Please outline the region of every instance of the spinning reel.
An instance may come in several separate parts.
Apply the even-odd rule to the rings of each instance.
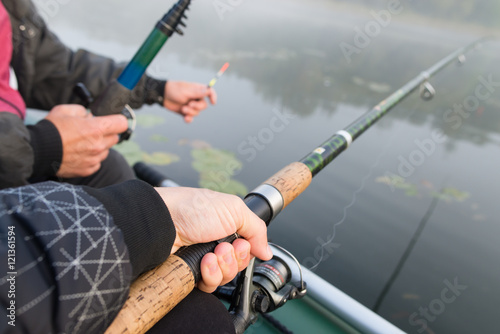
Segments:
[[[245,270],[240,275],[237,279],[236,287],[227,285],[218,289],[215,294],[221,299],[230,302],[229,310],[237,333],[243,333],[248,327],[256,322],[259,314],[263,314],[271,312],[282,306],[290,300],[297,299],[304,297],[307,291],[306,284],[302,278],[302,273],[300,265],[293,255],[281,247],[273,244],[273,246],[288,254],[293,260],[287,259],[283,257],[274,256],[271,260],[263,262],[259,260],[253,259]],[[299,277],[294,277],[291,268],[295,264],[299,269]]]

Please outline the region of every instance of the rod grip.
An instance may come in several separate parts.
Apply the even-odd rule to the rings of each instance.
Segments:
[[[264,183],[274,187],[281,193],[284,203],[283,209],[287,206],[310,185],[312,178],[312,173],[306,165],[300,162],[295,162],[290,164],[275,174]]]
[[[139,277],[131,286],[127,300],[119,313],[105,334],[144,334],[186,297],[194,288],[201,278],[200,262],[204,255],[213,251],[220,242],[231,242],[237,239],[236,234],[214,242],[194,245],[180,249],[175,255],[171,255],[164,263]]]
[[[98,116],[103,116],[115,114],[120,114],[128,103],[130,102],[132,94],[131,90],[127,88],[120,83],[114,78],[107,86],[103,92],[89,105],[89,107],[93,115]]]
[[[187,247],[182,248],[177,251],[176,254],[179,257],[189,266],[194,278],[196,285],[201,279],[201,273],[200,264],[203,257],[208,253],[213,252],[218,244],[224,242],[232,243],[233,241],[237,239],[237,235],[235,234],[218,241],[194,245]]]
[[[176,255],[171,255],[164,263],[139,277],[131,286],[128,298],[121,310],[113,322],[106,331],[105,334],[124,334],[128,333],[141,334],[145,333],[152,327],[191,292],[195,286],[195,279],[190,268],[186,262]]]
[[[144,334],[190,293],[201,278],[200,262],[205,254],[212,252],[219,243],[224,242],[232,243],[238,236],[234,234],[218,241],[194,245],[180,249],[175,255],[171,255],[165,262],[153,270],[142,275],[132,284],[127,301],[105,334],[123,334],[127,333]],[[244,199],[247,206],[263,220],[269,220],[272,211],[266,200],[258,196],[251,196]]]

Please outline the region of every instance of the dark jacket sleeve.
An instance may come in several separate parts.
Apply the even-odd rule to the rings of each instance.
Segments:
[[[133,180],[115,187],[97,190],[50,182],[0,191],[0,256],[3,260],[0,265],[0,318],[0,333],[102,333],[110,324],[126,300],[130,284],[139,273],[159,263],[168,256],[175,236],[175,230],[166,206],[154,189],[142,182]]]
[[[0,112],[0,189],[25,185],[29,183],[28,180],[31,178],[35,179],[40,178],[44,180],[56,174],[62,160],[62,142],[57,128],[49,121],[43,120],[35,125],[26,127],[22,120],[14,114],[4,112]]]
[[[45,110],[49,110],[56,105],[61,104],[83,102],[72,92],[75,85],[80,82],[85,84],[95,98],[97,97],[111,80],[119,75],[124,66],[108,58],[83,50],[74,51],[65,46],[49,29],[30,0],[3,0],[6,7],[10,14],[13,27],[13,42],[14,48],[12,64],[18,78],[19,90],[28,107]],[[146,104],[161,103],[166,82],[145,75],[133,91],[131,105],[134,109]]]
[[[32,149],[30,143],[30,135],[28,130],[21,119],[16,115],[6,112],[0,112],[0,189],[28,184],[27,180],[32,174],[34,158]]]

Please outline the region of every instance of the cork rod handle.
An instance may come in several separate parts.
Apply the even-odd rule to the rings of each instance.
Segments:
[[[199,277],[200,273],[193,273],[193,270],[199,270],[196,265],[206,253],[212,251],[216,244],[209,243],[191,246],[187,248],[177,255],[171,255],[163,264],[141,276],[132,284],[127,301],[105,334],[144,334],[181,301],[193,290],[196,283],[194,278]],[[308,167],[303,163],[295,162],[282,169],[264,183],[274,186],[282,195],[285,207],[307,188],[311,182],[312,175]],[[230,236],[228,241],[232,242],[235,236]],[[186,263],[192,263],[191,267]]]
[[[300,162],[295,162],[290,164],[275,174],[263,184],[268,184],[276,188],[281,194],[284,200],[284,208],[289,204],[309,186],[312,180],[312,174],[307,166]]]
[[[123,334],[128,333],[141,334],[145,333],[190,293],[194,289],[195,283],[194,277],[188,265],[179,257],[175,255],[171,255],[164,263],[139,277],[131,286],[128,299],[111,325],[104,334]]]

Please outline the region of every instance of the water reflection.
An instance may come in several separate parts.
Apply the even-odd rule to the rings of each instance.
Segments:
[[[252,81],[254,91],[271,104],[283,106],[304,117],[319,111],[330,114],[335,112],[340,102],[365,108],[372,106],[420,72],[453,50],[481,36],[497,32],[486,27],[498,27],[498,23],[488,19],[499,4],[493,3],[480,6],[472,1],[464,1],[461,6],[451,6],[449,2],[427,6],[413,3],[404,8],[401,17],[409,21],[394,16],[378,35],[370,39],[370,44],[358,54],[354,53],[349,57],[352,61],[348,62],[340,47],[341,43],[355,44],[355,27],[361,27],[374,20],[373,11],[387,11],[388,1],[379,1],[366,7],[345,7],[324,1],[316,1],[305,6],[298,2],[276,1],[272,3],[254,1],[251,5],[245,3],[219,14],[211,2],[200,2],[193,7],[185,37],[174,36],[164,53],[175,54],[180,62],[196,67],[218,69],[221,63],[228,61],[232,63],[231,74]],[[116,1],[107,1],[97,7],[90,2],[80,1],[64,9],[74,11],[72,25],[84,28],[91,38],[105,41],[110,40],[129,46],[126,52],[116,53],[121,60],[133,52],[158,18],[158,11],[150,9],[167,7],[162,1],[153,1],[147,6],[133,6],[133,10],[114,11],[112,20],[105,15],[81,16],[76,12],[104,13],[118,5]],[[441,127],[443,115],[439,111],[447,110],[474,92],[477,76],[500,75],[495,66],[500,44],[488,41],[483,49],[470,56],[469,64],[460,71],[448,70],[447,80],[441,80],[439,89],[454,93],[453,100],[438,98],[427,108],[438,112],[428,113],[426,119],[433,126]],[[492,110],[500,106],[500,99],[492,97],[487,100],[470,126],[481,129],[482,135],[471,134],[467,131],[452,131],[443,127],[447,135],[482,143],[488,140],[488,131],[498,132],[498,125],[491,121]],[[129,23],[138,21],[145,22],[125,34],[121,33]],[[429,19],[429,15],[434,17],[431,27],[421,27],[422,23]],[[444,19],[438,14],[450,10],[454,13]],[[451,24],[458,24],[458,33],[448,30]],[[410,122],[420,123],[424,118],[411,118]],[[471,35],[468,28],[472,22],[476,26]],[[57,15],[51,20],[65,20]],[[446,28],[433,26],[439,23]]]
[[[310,188],[282,213],[270,228],[270,238],[289,249],[309,267],[319,262],[316,272],[369,307],[373,307],[396,269],[433,201],[438,199],[434,209],[380,307],[379,313],[408,332],[419,333],[425,319],[428,333],[494,333],[500,295],[497,286],[500,269],[496,264],[500,253],[497,238],[499,234],[496,175],[500,164],[500,88],[494,84],[477,92],[477,87],[487,81],[500,82],[500,71],[497,65],[500,43],[492,41],[469,55],[465,66],[451,66],[431,80],[438,93],[432,101],[424,102],[414,93],[359,139],[352,148],[316,177]],[[141,112],[164,118],[164,124],[136,132],[135,141],[150,154],[162,151],[175,156],[177,161],[162,169],[180,184],[199,187],[200,173],[193,168],[193,143],[201,141],[218,150],[230,151],[243,165],[234,178],[251,189],[289,162],[295,161],[402,85],[452,51],[484,35],[498,32],[498,2],[444,1],[437,3],[413,2],[358,53],[348,62],[339,46],[342,42],[354,44],[355,27],[363,27],[374,18],[370,12],[387,9],[388,1],[343,1],[253,0],[242,2],[220,18],[211,1],[193,1],[185,37],[173,36],[150,69],[159,76],[199,81],[209,80],[225,61],[231,61],[231,68],[217,84],[220,102],[189,126],[157,107],[145,108]],[[129,59],[157,20],[170,5],[161,0],[150,0],[146,5],[133,1],[74,0],[60,5],[60,11],[50,18],[50,23],[62,38],[73,47],[85,47],[118,59]],[[255,155],[247,155],[241,148],[268,126],[277,109],[297,115],[270,140],[255,148]],[[428,307],[456,277],[467,289],[439,315],[431,314],[432,321],[419,314],[421,308]],[[446,141],[429,143],[437,130],[446,136]],[[457,105],[465,107],[462,112],[455,111]],[[402,168],[403,160],[411,165]]]

